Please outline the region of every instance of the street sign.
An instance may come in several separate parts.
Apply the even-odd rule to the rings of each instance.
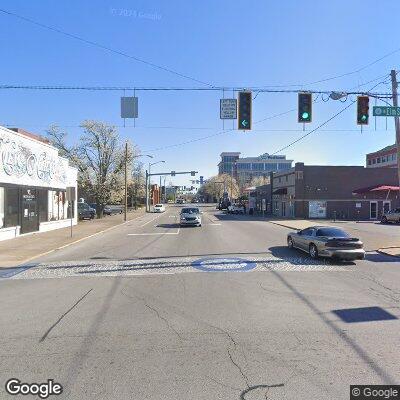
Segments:
[[[136,97],[121,97],[121,118],[138,118],[138,98]]]
[[[220,99],[220,119],[237,119],[237,100],[235,99],[228,98],[226,99]]]
[[[374,106],[373,109],[373,116],[386,116],[384,117],[390,116],[397,117],[395,116],[400,116],[400,107],[384,106]]]

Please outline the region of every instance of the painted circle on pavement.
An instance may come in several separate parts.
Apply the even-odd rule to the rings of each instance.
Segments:
[[[222,272],[231,271],[248,271],[253,269],[257,266],[255,262],[239,258],[204,258],[192,262],[192,266],[197,269],[202,271],[209,272],[213,272],[224,271]]]

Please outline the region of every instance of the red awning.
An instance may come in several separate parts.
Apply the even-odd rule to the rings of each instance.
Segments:
[[[353,191],[353,194],[365,194],[371,192],[380,192],[395,191],[399,191],[400,189],[400,187],[398,186],[382,185],[375,185],[369,187],[357,189]]]

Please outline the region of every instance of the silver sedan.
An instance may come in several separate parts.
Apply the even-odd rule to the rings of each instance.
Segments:
[[[296,248],[309,253],[311,257],[315,259],[319,257],[329,257],[348,261],[352,260],[365,259],[365,252],[363,248],[363,244],[358,238],[354,238],[341,229],[329,226],[313,226],[297,232],[292,232],[287,235],[287,244],[289,248]]]
[[[181,210],[180,217],[180,226],[192,225],[193,226],[201,226],[202,222],[200,209],[196,207],[186,207]]]

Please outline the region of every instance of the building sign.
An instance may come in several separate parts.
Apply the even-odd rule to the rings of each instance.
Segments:
[[[56,149],[49,146],[42,145],[31,140],[23,138],[15,134],[0,131],[0,182],[5,183],[11,183],[25,185],[43,186],[50,187],[65,187],[67,183],[67,175],[68,161],[59,157]]]
[[[362,206],[362,204],[360,203],[356,203],[355,206],[357,208],[361,208]]]
[[[326,218],[327,205],[326,201],[309,201],[309,218]]]

